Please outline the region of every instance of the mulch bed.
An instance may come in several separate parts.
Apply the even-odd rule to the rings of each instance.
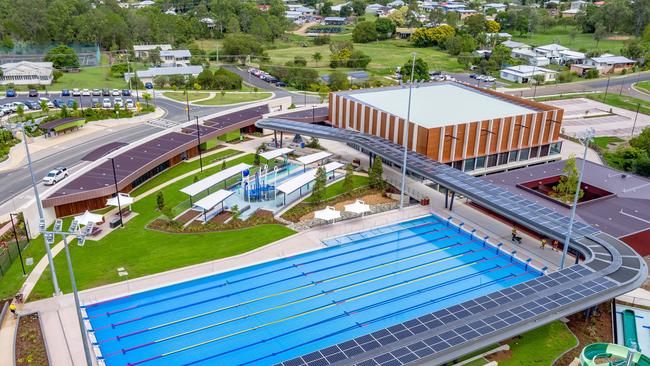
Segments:
[[[191,224],[184,228],[181,226],[183,225],[176,221],[169,221],[159,218],[149,223],[146,227],[148,229],[171,233],[189,233],[212,232],[241,229],[266,224],[276,224],[283,225],[285,224],[274,219],[273,214],[265,210],[259,210],[246,220],[231,220],[228,224],[212,221],[210,221],[204,225],[200,224]]]
[[[45,366],[49,365],[46,349],[40,326],[38,314],[31,314],[26,316],[21,317],[18,327],[16,341],[16,347],[15,351],[16,357],[16,366]]]
[[[354,190],[350,193],[341,195],[316,205],[309,203],[303,201],[285,212],[281,217],[292,222],[298,222],[311,213],[313,218],[313,212],[322,209],[326,206],[335,206],[343,202],[349,203],[354,201],[354,199],[363,197],[376,195],[381,196],[381,194],[378,190],[367,187]],[[366,201],[367,204],[373,204],[377,202],[373,202]]]
[[[224,223],[228,218],[232,216],[230,212],[222,212],[217,215],[213,217],[210,221],[216,223]]]
[[[585,319],[583,312],[574,314],[568,317],[569,320],[568,327],[579,340],[579,346],[568,352],[558,359],[554,366],[568,366],[575,358],[579,356],[583,348],[589,344],[599,342],[605,342],[609,343],[613,342],[613,332],[611,318],[611,304],[609,302],[598,305],[597,312],[588,319]]]
[[[183,224],[184,224],[188,222],[197,216],[201,212],[193,210],[189,210],[175,219],[179,222]]]

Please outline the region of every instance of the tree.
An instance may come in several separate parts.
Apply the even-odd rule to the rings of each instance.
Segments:
[[[204,68],[198,75],[196,81],[203,89],[210,89],[214,87],[215,81],[215,75],[208,68]]]
[[[329,1],[325,1],[321,7],[319,11],[320,15],[326,17],[330,16],[332,13],[332,3]]]
[[[417,58],[415,61],[414,74],[413,81],[424,80],[429,80],[429,65],[421,58]],[[402,79],[405,81],[409,81],[411,78],[411,71],[413,68],[412,63],[412,59],[410,59],[401,67]]]
[[[354,29],[352,34],[352,38],[355,43],[367,43],[372,41],[376,41],[378,38],[378,34],[374,23],[369,21],[363,21],[358,23]]]
[[[21,121],[24,121],[24,112],[25,112],[23,104],[19,104],[17,107],[16,112],[18,116],[19,116]]]
[[[371,58],[362,51],[360,50],[353,50],[351,53],[347,63],[347,67],[354,68],[358,68],[365,69],[370,62],[371,62]]]
[[[501,26],[497,21],[493,20],[486,20],[485,26],[488,33],[496,33],[500,31],[501,30]]]
[[[544,83],[545,81],[545,76],[542,74],[536,74],[532,76],[536,84],[540,85]]]
[[[258,57],[263,56],[263,47],[257,38],[248,34],[237,33],[226,36],[223,43],[223,53],[226,58],[232,61],[241,61],[245,60],[247,56]]]
[[[329,76],[329,88],[333,91],[346,90],[350,88],[350,84],[348,78],[346,74],[340,71],[333,71]]]
[[[238,220],[241,214],[241,213],[237,204],[233,204],[235,205],[231,206],[231,215],[233,220]]]
[[[160,89],[164,88],[168,83],[169,85],[169,79],[168,77],[163,75],[158,75],[160,76],[155,76],[153,79],[153,83],[156,88]]]
[[[311,57],[312,59],[316,64],[317,67],[319,62],[320,61],[322,60],[322,56],[320,52],[315,52]]]
[[[378,35],[379,39],[387,39],[391,37],[395,31],[396,27],[392,20],[388,18],[378,18],[375,22],[375,28]]]
[[[646,158],[643,158],[637,159],[634,165],[635,172],[640,175],[646,177],[650,176],[650,158],[644,157]]]
[[[149,101],[152,99],[152,95],[148,93],[143,93],[143,95],[142,96],[146,103],[147,109],[149,105]]]
[[[46,101],[44,100],[40,100],[39,104],[42,111],[45,112],[49,117],[49,108]]]
[[[599,23],[598,25],[597,23],[595,30],[593,34],[593,37],[596,43],[596,47],[597,49],[601,40],[606,37],[607,31],[604,25]]]
[[[369,179],[369,184],[372,188],[377,189],[383,191],[385,187],[385,182],[383,178],[383,164],[380,155],[375,155],[372,165],[368,173]]]
[[[639,135],[635,137],[630,140],[630,145],[633,147],[644,150],[650,155],[650,127],[645,127]]]
[[[165,201],[164,196],[162,191],[159,191],[156,196],[156,202],[158,210],[161,211],[164,209],[165,205]]]
[[[566,161],[566,163],[563,169],[563,174],[560,178],[559,182],[554,186],[552,187],[555,198],[565,203],[569,204],[573,202],[574,196],[578,187],[579,172],[576,166],[576,160],[575,156],[571,156]],[[578,199],[582,198],[584,192],[581,188],[578,193]]]
[[[312,192],[310,199],[312,203],[317,204],[321,203],[325,197],[326,191],[326,181],[327,179],[325,170],[323,167],[319,167],[316,172],[316,175]]]
[[[352,9],[350,5],[346,5],[342,6],[339,12],[339,16],[342,17],[346,18],[350,16],[352,13]]]
[[[352,9],[354,13],[358,16],[362,16],[365,12],[365,8],[366,6],[364,1],[362,0],[353,0],[352,3]]]
[[[480,33],[484,32],[486,29],[486,20],[484,14],[477,14],[469,16],[464,19],[464,25],[468,32],[470,34],[475,37]]]
[[[150,50],[147,54],[147,62],[151,65],[155,66],[159,66],[161,64],[160,49],[161,48],[156,48],[152,50]]]
[[[471,36],[467,35],[456,35],[452,37],[447,39],[444,44],[445,49],[452,55],[457,55],[463,52],[472,52],[477,49],[477,44],[475,40]]]
[[[354,187],[354,182],[353,177],[354,173],[352,164],[347,163],[346,167],[346,171],[344,179],[342,186],[344,193],[348,193],[352,191]]]
[[[44,60],[48,61],[53,63],[53,67],[58,69],[71,68],[79,68],[79,60],[77,55],[73,49],[65,45],[60,45],[53,48],[45,55]]]
[[[301,66],[303,67],[307,66],[307,62],[305,58],[301,56],[294,56],[294,58],[293,65],[297,66]]]

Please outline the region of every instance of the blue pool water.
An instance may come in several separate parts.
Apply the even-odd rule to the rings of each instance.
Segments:
[[[86,310],[107,365],[271,365],[459,303],[540,276],[540,272],[516,260],[436,216],[421,218],[328,241],[329,248],[190,281],[88,306]]]

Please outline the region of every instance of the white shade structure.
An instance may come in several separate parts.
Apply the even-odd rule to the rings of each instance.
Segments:
[[[97,223],[102,222],[103,218],[103,216],[99,214],[92,213],[87,210],[81,215],[73,217],[79,224],[84,226],[88,224],[89,223]]]
[[[119,193],[119,205],[122,206],[129,206],[134,202],[134,198],[127,194],[121,193]],[[107,206],[118,206],[118,200],[117,196],[111,198],[107,200]]]
[[[350,212],[356,214],[363,214],[371,211],[370,206],[361,200],[357,199],[354,203],[343,206],[346,212]]]
[[[321,220],[328,221],[332,221],[341,217],[341,213],[331,206],[326,206],[325,209],[317,211],[314,213],[314,217]]]
[[[263,152],[258,155],[263,158],[269,160],[288,154],[294,151],[294,149],[288,148],[279,148],[281,149],[270,150],[272,151]]]
[[[301,164],[306,165],[317,162],[332,156],[332,154],[328,152],[325,151],[321,151],[316,153],[297,158],[297,159]]]

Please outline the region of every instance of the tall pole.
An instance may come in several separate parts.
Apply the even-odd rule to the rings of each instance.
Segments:
[[[633,137],[637,121],[640,108],[640,103],[637,103],[637,107],[634,121],[633,126],[631,133],[631,137]]]
[[[404,126],[403,141],[404,148],[403,151],[402,172],[402,176],[400,196],[400,211],[404,206],[404,202],[406,179],[406,169],[408,149],[408,132],[410,120],[411,104],[413,83],[414,77],[414,71],[416,56],[415,51],[413,54],[411,74],[409,86],[408,102],[407,111],[406,125]]]
[[[195,116],[196,120],[197,140],[198,144],[197,146],[197,150],[199,155],[200,165],[200,171],[203,172],[202,156],[201,149],[201,145],[199,123],[199,117],[197,116]]]
[[[607,93],[608,95],[608,90],[610,82],[610,80],[611,76],[608,76],[606,87],[605,93],[603,101],[606,101]]]
[[[187,85],[185,85],[186,104],[187,116],[187,120],[189,123],[190,119],[190,111],[189,100],[189,96],[187,88]]]
[[[13,218],[14,213],[10,213],[10,218],[13,231],[16,245],[21,263],[22,273],[23,271],[23,276],[26,276],[26,273],[23,260],[19,242]]]
[[[120,220],[120,226],[124,228],[123,221],[123,217],[121,209],[121,205],[119,192],[116,174],[115,164],[114,162],[114,158],[111,158],[112,169],[114,178],[114,184],[116,192],[116,196],[118,205],[118,209]]]
[[[33,191],[39,215],[40,220],[43,221],[45,220],[44,214],[35,178],[32,166],[32,163],[27,142],[26,133],[23,125],[21,125],[22,132],[28,165],[29,170],[32,182]],[[49,265],[52,276],[52,280],[55,294],[59,295],[61,292],[58,282],[54,265],[53,260],[51,249],[48,244],[44,242],[45,246]]]
[[[589,143],[594,136],[595,131],[592,127],[586,131],[583,139],[584,145],[584,150],[582,164],[579,175],[576,190],[573,201],[573,204],[571,208],[567,233],[564,242],[563,250],[560,265],[560,269],[564,269],[565,260],[568,252],[569,244],[571,239],[572,229],[575,217],[581,184],[583,177]]]
[[[83,317],[81,311],[79,298],[70,254],[67,241],[66,235],[64,232],[62,235],[65,249],[68,267],[69,274],[75,302],[75,307],[79,323],[82,339],[87,366],[93,366],[90,350],[88,344],[88,338],[83,321]]]
[[[130,75],[130,63],[128,56],[128,53],[127,56],[127,71],[129,75]],[[132,90],[132,77],[130,76],[129,79],[129,90]]]

